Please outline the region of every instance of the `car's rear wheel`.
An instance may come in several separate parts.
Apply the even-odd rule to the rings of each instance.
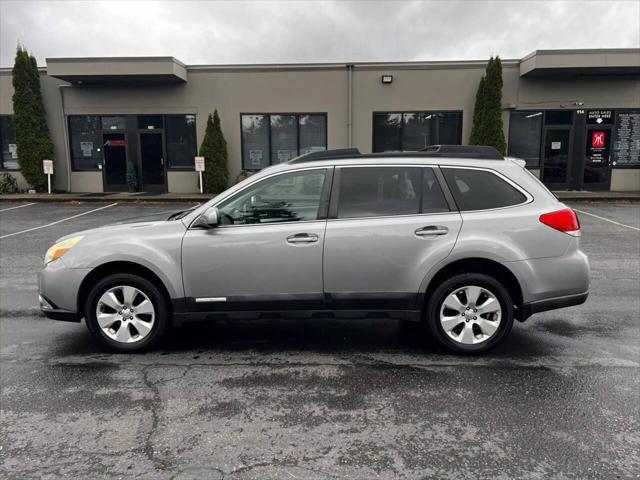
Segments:
[[[87,326],[97,339],[110,348],[118,351],[127,352],[139,351],[150,348],[158,342],[165,332],[169,323],[169,310],[167,301],[160,290],[151,282],[139,276],[130,274],[115,274],[106,277],[97,283],[90,291],[85,305],[85,317]]]
[[[470,354],[482,353],[497,345],[507,336],[513,326],[513,303],[508,291],[501,283],[492,277],[483,274],[469,273],[457,275],[448,279],[435,289],[429,300],[427,308],[427,320],[430,332],[441,345],[457,353]]]

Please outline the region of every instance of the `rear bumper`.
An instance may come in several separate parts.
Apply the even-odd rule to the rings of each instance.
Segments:
[[[588,292],[583,293],[551,298],[523,304],[520,309],[519,320],[524,321],[533,314],[556,309],[579,305],[585,303],[588,297]]]

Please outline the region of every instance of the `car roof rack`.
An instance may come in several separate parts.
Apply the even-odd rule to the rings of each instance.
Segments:
[[[315,161],[338,159],[356,158],[361,159],[387,157],[408,157],[417,158],[432,157],[465,158],[495,160],[504,160],[504,158],[494,147],[479,145],[431,145],[419,151],[393,152],[384,152],[369,154],[363,154],[356,148],[352,148],[328,150],[307,153],[291,159],[288,163],[292,164]]]
[[[288,161],[289,164],[299,163],[313,161],[317,161],[331,159],[350,158],[359,157],[363,154],[356,148],[346,148],[344,149],[340,149],[326,150],[306,153],[296,157]]]

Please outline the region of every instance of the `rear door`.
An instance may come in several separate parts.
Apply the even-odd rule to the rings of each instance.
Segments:
[[[451,211],[436,176],[435,168],[407,165],[373,166],[336,167],[331,203],[325,236],[324,261],[324,289],[334,308],[403,310],[415,308],[420,285],[428,271],[451,252],[461,226],[461,215],[457,212]]]

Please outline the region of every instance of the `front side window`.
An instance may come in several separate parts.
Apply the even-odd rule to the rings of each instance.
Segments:
[[[450,168],[443,168],[442,171],[451,192],[460,211],[469,211],[507,207],[525,202],[526,197],[514,187],[495,174],[485,170]]]
[[[446,145],[460,145],[462,140],[462,112],[386,112],[373,114],[373,152],[402,151],[419,151],[431,145],[441,144]]]
[[[238,194],[218,206],[222,224],[233,225],[262,224],[284,222],[309,221],[317,219],[326,173],[326,169],[315,169],[306,171],[278,175],[259,182],[255,185],[248,187]]]
[[[0,116],[0,140],[1,146],[0,169],[4,169],[15,170],[19,169],[16,140],[15,139],[15,135],[12,116],[5,115],[7,116]]]
[[[166,151],[170,168],[176,168],[193,169],[197,149],[196,132],[196,115],[167,115],[164,119],[166,144]]]
[[[91,115],[74,115],[68,117],[70,144],[70,149],[72,165],[73,170],[97,170],[102,162],[102,150],[103,144],[102,137],[101,120],[99,116]]]
[[[338,218],[347,218],[418,214],[420,209],[421,167],[354,167],[341,169],[338,202]]]
[[[511,112],[509,131],[509,155],[519,158],[524,159],[528,168],[540,168],[540,158],[542,133],[543,111],[527,111],[525,112]]]
[[[299,114],[242,114],[241,119],[242,147],[242,164],[244,170],[259,170],[273,164],[284,163],[297,156],[305,153],[326,150],[327,146],[326,125],[326,114]]]

